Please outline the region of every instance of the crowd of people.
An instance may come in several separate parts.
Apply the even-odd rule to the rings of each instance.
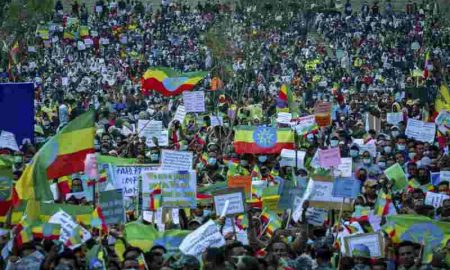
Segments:
[[[182,2],[162,1],[161,7],[154,9],[138,1],[96,1],[94,8],[76,2],[64,12],[61,1],[57,1],[52,21],[39,24],[34,38],[21,45],[20,62],[13,66],[4,82],[35,82],[35,142],[23,142],[18,152],[2,148],[3,155],[13,157],[12,169],[16,181],[42,146],[72,120],[91,109],[96,111],[95,151],[100,155],[130,160],[135,164],[160,164],[163,149],[192,152],[197,179],[197,193],[211,196],[233,176],[251,176],[255,186],[281,194],[288,182],[308,186],[308,180],[335,177],[335,168],[324,168],[318,157],[320,150],[339,149],[341,159],[351,160],[351,175],[361,186],[349,207],[316,207],[305,194],[293,194],[302,199],[300,204],[292,202],[288,209],[267,209],[261,201],[265,193],[253,192],[242,215],[227,218],[215,212],[213,200],[199,201],[195,209],[178,209],[179,221],[169,220],[162,229],[143,216],[143,211],[127,211],[126,222],[138,222],[163,231],[178,230],[193,231],[213,219],[226,241],[220,246],[205,246],[201,255],[195,256],[161,245],[145,248],[127,241],[124,226],[110,226],[105,234],[86,225],[94,236],[73,250],[58,242],[36,238],[20,245],[11,240],[18,225],[8,223],[10,231],[2,232],[2,269],[187,269],[391,269],[450,269],[450,160],[448,156],[448,122],[450,106],[447,83],[450,75],[450,32],[434,1],[408,1],[403,10],[393,10],[391,3],[363,2],[360,10],[354,10],[348,0],[339,10],[320,3],[302,7],[297,1],[265,3],[209,3],[190,6]],[[195,87],[195,91],[205,91],[206,113],[187,113],[183,121],[173,120],[178,109],[183,103],[183,96],[166,97],[154,91],[142,91],[141,78],[147,69],[162,66],[182,72],[205,71],[209,74]],[[262,154],[236,153],[233,145],[237,126],[291,128],[296,130],[295,148],[305,154],[300,164],[286,164],[279,153]],[[304,117],[316,114],[317,104],[331,105],[329,124],[317,123],[305,131],[296,129]],[[142,137],[137,123],[144,120],[161,121],[168,139]],[[410,134],[412,120],[434,124],[436,132],[431,140]],[[373,254],[376,248],[363,241],[350,246],[344,236],[365,235],[379,233],[381,254]],[[280,88],[288,85],[291,92],[288,111],[293,118],[288,122],[280,121]],[[416,223],[425,220],[429,226],[406,232],[400,231],[402,217]],[[387,172],[398,166],[407,181],[402,185]],[[71,192],[80,192],[80,177],[68,176]],[[69,198],[65,203],[92,205],[88,200]],[[93,249],[99,249],[101,256],[90,256]],[[443,228],[438,234],[429,228]],[[117,248],[119,241],[124,245],[122,250]],[[300,208],[300,217],[294,218]]]

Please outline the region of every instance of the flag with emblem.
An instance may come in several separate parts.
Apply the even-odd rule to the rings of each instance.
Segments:
[[[282,149],[294,149],[294,133],[292,129],[288,128],[279,128],[260,126],[237,126],[235,129],[234,147],[237,154],[280,154]]]

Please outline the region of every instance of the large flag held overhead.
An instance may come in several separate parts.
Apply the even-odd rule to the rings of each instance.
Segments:
[[[387,216],[387,223],[382,229],[387,233],[394,243],[399,243],[403,241],[409,241],[423,245],[423,254],[422,261],[427,263],[431,261],[433,250],[439,247],[445,246],[450,237],[450,226],[445,222],[435,221],[425,216],[411,215],[393,215],[391,216]]]
[[[247,126],[237,126],[235,129],[234,147],[237,154],[243,154],[247,153],[254,154],[270,154],[281,153],[281,149],[294,149],[294,134],[292,129],[288,128],[277,128],[261,126],[255,126],[251,127]]]
[[[49,180],[82,171],[84,170],[84,161],[87,154],[95,152],[94,145],[95,128],[94,127],[94,111],[90,111],[81,115],[70,122],[57,134],[53,137],[37,152],[33,158],[32,163],[27,166],[16,185],[16,189],[20,199],[52,200],[53,196],[49,186]]]
[[[198,72],[180,73],[171,69],[167,68],[159,67],[160,68],[149,69],[145,72],[141,80],[142,86],[142,93],[149,96],[151,89],[158,92],[165,96],[174,96],[186,91],[192,90],[196,84],[202,80],[207,74],[207,72]]]
[[[448,87],[445,83],[443,83],[440,88],[438,93],[436,97],[435,104],[435,111],[438,113],[443,110],[450,111],[450,95]]]

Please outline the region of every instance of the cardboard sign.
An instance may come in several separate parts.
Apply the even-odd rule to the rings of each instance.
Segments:
[[[361,182],[359,180],[351,178],[336,178],[333,184],[333,188],[332,195],[335,197],[347,198],[356,199],[356,198],[360,193],[361,186]]]
[[[394,125],[396,125],[400,122],[403,121],[403,113],[401,112],[390,112],[392,113],[387,113],[387,123]]]
[[[138,123],[138,127],[137,129],[139,133],[140,137],[145,137],[146,139],[146,145],[150,147],[154,147],[156,146],[153,141],[153,137],[157,138],[159,146],[168,146],[168,135],[167,131],[163,132],[163,128],[162,121],[146,120],[139,120]]]
[[[348,256],[352,257],[352,252],[356,246],[361,244],[367,246],[370,251],[370,258],[377,258],[384,257],[384,245],[383,238],[380,233],[368,233],[366,234],[360,234],[348,236],[343,237],[347,257]]]
[[[72,236],[77,231],[78,227],[81,229],[81,239],[83,243],[90,239],[91,235],[89,231],[77,224],[69,214],[61,210],[49,218],[48,223],[59,224],[61,225],[61,229],[60,236],[59,240],[65,244]],[[74,249],[82,245],[80,244],[69,246],[69,248]]]
[[[196,186],[197,182],[196,177],[196,171],[160,171],[148,173],[149,177],[155,179],[159,179],[161,184],[161,188],[162,206],[169,208],[196,208]]]
[[[296,167],[299,169],[304,169],[304,161],[306,154],[306,152],[302,151],[297,151],[297,161],[296,159],[296,155],[295,150],[286,149],[282,149],[280,156],[281,158],[280,162],[280,166],[287,166]],[[295,159],[297,162],[297,164],[295,164]]]
[[[184,91],[183,94],[183,101],[186,113],[187,112],[205,112],[205,98],[204,91],[194,91],[192,92],[188,91]]]
[[[340,151],[339,147],[334,147],[336,148],[323,149],[319,149],[319,154],[318,152],[319,158],[319,162],[320,166],[325,168],[336,167],[341,163]]]
[[[19,149],[15,136],[12,132],[4,131],[3,129],[0,134],[0,149],[3,148],[11,149],[11,150],[15,151],[19,151]]]
[[[249,194],[250,190],[251,192],[252,179],[250,175],[248,176],[229,176],[228,179],[228,187],[231,188],[244,188],[246,194]]]
[[[419,141],[433,143],[434,141],[436,131],[436,127],[435,123],[424,122],[422,121],[409,118],[407,124],[407,126],[405,131],[405,135],[410,138],[412,138]]]
[[[333,176],[336,177],[344,177],[346,178],[351,177],[353,172],[352,171],[352,158],[341,158],[341,164],[337,165],[339,166],[333,170]]]
[[[236,189],[228,189],[219,191],[214,194],[214,205],[217,216],[218,215],[222,214],[228,200],[228,205],[226,209],[225,215],[227,216],[239,214],[244,213],[245,209],[244,205],[245,199],[244,191],[241,187]]]
[[[161,159],[161,170],[176,170],[185,171],[192,170],[193,158],[193,154],[192,152],[184,151],[166,150],[162,150]]]
[[[395,164],[386,169],[384,172],[388,179],[393,182],[393,191],[399,191],[403,189],[408,185],[408,181],[404,172],[401,166],[397,163],[395,163]]]
[[[427,205],[430,205],[437,209],[437,208],[441,207],[444,201],[450,198],[450,196],[443,194],[436,193],[432,192],[428,192],[426,193],[425,202],[423,202]]]
[[[208,247],[221,247],[225,245],[225,240],[214,221],[210,220],[188,235],[184,239],[180,245],[179,248],[182,253],[186,255],[191,255],[197,257],[201,255]]]
[[[138,187],[139,179],[143,173],[152,171],[156,171],[158,169],[156,166],[148,165],[111,165],[113,183],[115,188],[123,190],[123,196],[126,197],[138,196]]]
[[[309,196],[309,200],[310,206],[319,208],[328,209],[340,209],[342,202],[343,204],[343,210],[350,210],[352,206],[351,205],[351,199],[338,197],[333,196],[333,189],[334,181],[331,179],[319,179],[321,180],[314,179],[310,179],[310,183],[308,183],[308,186],[311,186],[311,192]]]
[[[105,218],[106,225],[120,224],[124,224],[125,218],[125,214],[123,198],[123,194],[121,189],[116,189],[118,190],[114,190],[104,191],[99,193],[99,202],[102,209],[102,212]]]
[[[328,211],[325,209],[310,207],[309,206],[306,212],[306,219],[309,225],[310,224],[316,226],[323,226],[324,222],[325,222],[328,216]]]

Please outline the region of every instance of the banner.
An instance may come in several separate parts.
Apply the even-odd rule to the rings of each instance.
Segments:
[[[164,150],[166,149],[162,150],[161,159],[161,170],[178,170],[185,171],[192,170],[193,165],[193,154],[192,152],[184,151]]]
[[[7,83],[3,84],[0,84],[0,114],[2,119],[0,122],[0,130],[8,131],[14,134],[19,145],[22,144],[24,139],[28,139],[32,142],[34,142],[34,87],[33,83]]]
[[[186,113],[187,112],[194,112],[192,113],[201,112],[205,112],[205,95],[203,91],[199,91],[189,92],[185,91],[184,93],[183,91],[183,101]]]
[[[111,165],[113,184],[115,188],[123,190],[123,196],[126,197],[138,196],[138,188],[139,178],[142,174],[146,172],[155,171],[158,169],[156,166],[148,165]]]

